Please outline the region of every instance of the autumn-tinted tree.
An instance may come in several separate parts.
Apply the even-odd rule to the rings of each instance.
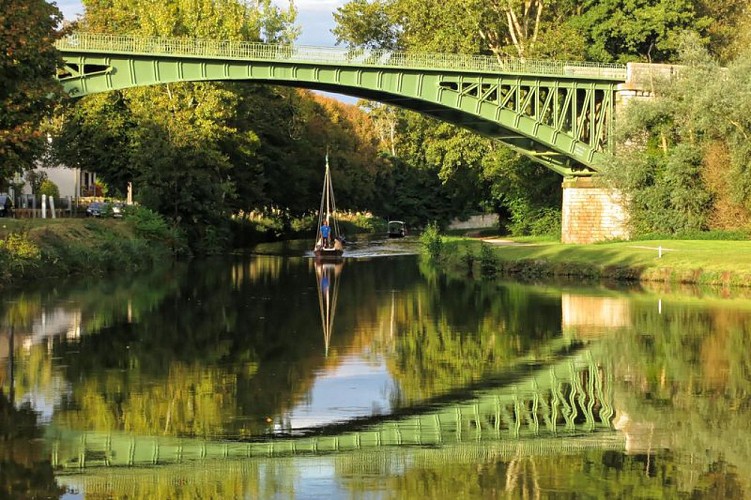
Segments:
[[[4,190],[10,176],[30,168],[44,147],[45,139],[39,128],[40,121],[51,114],[61,94],[59,83],[53,78],[60,59],[53,45],[57,28],[62,19],[61,13],[55,5],[42,0],[0,0],[0,83],[0,191]]]
[[[712,228],[733,229],[743,228],[749,221],[748,211],[751,207],[751,148],[749,144],[751,102],[748,98],[748,83],[751,78],[751,52],[747,51],[726,69],[722,69],[695,40],[687,39],[682,52],[684,68],[673,81],[658,81],[654,99],[629,105],[619,123],[619,131],[622,139],[613,162],[606,171],[609,179],[629,194],[631,218],[637,232],[678,233]]]
[[[696,7],[698,15],[712,20],[706,31],[709,51],[717,57],[721,64],[726,64],[738,56],[743,50],[751,44],[751,5],[745,0],[699,0]]]
[[[392,156],[395,169],[392,176],[381,174],[378,181],[387,183],[380,190],[397,190],[391,198],[384,197],[379,206],[386,214],[405,219],[416,218],[422,223],[432,220],[448,222],[451,218],[482,210],[491,210],[519,221],[531,221],[542,208],[557,208],[560,202],[560,177],[515,154],[501,155],[493,153],[498,150],[508,151],[499,144],[458,127],[386,106],[367,104],[377,123],[382,150]],[[338,26],[334,31],[340,41],[350,46],[398,48],[415,51],[473,53],[491,53],[502,59],[511,55],[533,56],[538,53],[549,55],[563,54],[572,59],[582,52],[583,38],[574,36],[570,28],[559,37],[549,35],[560,31],[562,13],[571,7],[562,2],[547,4],[540,2],[450,2],[402,0],[372,2],[352,1],[337,11]],[[374,18],[383,26],[374,31],[363,21]],[[435,175],[438,181],[425,186],[425,175]],[[421,184],[423,190],[417,198],[413,193]],[[527,226],[516,224],[515,229],[526,232]],[[411,175],[406,172],[410,167],[418,171]],[[533,175],[524,175],[521,171],[526,169]],[[491,160],[502,162],[491,166]],[[558,31],[549,28],[558,25]]]

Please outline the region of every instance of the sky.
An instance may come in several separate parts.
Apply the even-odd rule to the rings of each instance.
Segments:
[[[298,10],[297,24],[302,28],[302,32],[296,44],[329,47],[334,47],[335,39],[330,31],[334,26],[333,12],[340,6],[344,4],[346,0],[294,0]],[[73,20],[84,11],[81,0],[59,0],[54,2],[62,12],[66,20]],[[274,3],[284,9],[288,8],[288,2],[284,0],[274,0]]]

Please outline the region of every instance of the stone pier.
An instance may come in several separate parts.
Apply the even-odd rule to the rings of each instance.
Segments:
[[[623,198],[617,191],[599,186],[589,177],[571,177],[565,179],[563,183],[562,226],[562,242],[583,244],[614,239],[628,239],[627,215]],[[662,64],[627,63],[626,82],[618,85],[616,95],[616,114],[621,113],[630,102],[651,99],[655,88],[674,78],[683,70],[682,66]]]
[[[613,189],[597,186],[590,177],[566,178],[563,183],[562,224],[562,243],[584,244],[613,239],[628,239],[629,235],[627,228],[627,215],[622,196]]]

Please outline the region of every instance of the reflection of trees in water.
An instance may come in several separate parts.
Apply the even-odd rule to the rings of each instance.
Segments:
[[[201,263],[200,267],[170,276],[174,292],[141,316],[136,327],[120,322],[101,330],[98,335],[86,335],[74,342],[56,342],[53,355],[61,359],[67,379],[73,381],[71,392],[55,415],[55,422],[78,429],[127,430],[143,434],[172,435],[255,436],[266,433],[278,422],[277,417],[304,398],[323,360],[320,332],[313,338],[310,326],[317,324],[317,311],[301,305],[301,287],[310,287],[313,283],[302,284],[295,273],[306,269],[307,262],[285,263],[297,269],[279,272],[280,259],[257,259],[259,266],[243,267],[220,260]]]
[[[751,485],[748,481],[751,476],[751,407],[748,402],[751,391],[751,352],[748,348],[751,329],[751,315],[748,311],[732,309],[730,304],[709,307],[696,303],[671,302],[663,299],[660,310],[653,304],[636,303],[633,316],[634,329],[608,339],[602,346],[613,360],[617,379],[618,424],[629,440],[628,444],[633,453],[657,453],[669,448],[681,463],[679,480],[683,491],[702,491],[709,487],[719,488],[739,498]],[[737,475],[729,471],[737,468]]]
[[[157,306],[174,287],[172,280],[162,270],[147,274],[91,281],[79,277],[75,283],[58,283],[56,287],[47,286],[26,291],[13,291],[13,300],[1,302],[0,323],[3,327],[0,331],[0,384],[7,389],[12,382],[6,376],[10,371],[10,364],[13,363],[13,389],[19,400],[40,398],[50,404],[58,404],[68,392],[70,385],[65,379],[64,372],[55,369],[56,358],[62,351],[76,350],[82,337],[95,336],[112,325],[126,324],[137,320]],[[93,358],[82,360],[91,367],[97,367],[97,360]],[[104,357],[109,359],[114,352],[110,351]],[[14,343],[11,348],[11,331]]]
[[[26,404],[17,409],[0,389],[0,486],[0,496],[7,498],[57,498],[66,491],[56,483],[48,455],[41,438],[43,431],[37,424],[37,414]]]
[[[420,287],[406,293],[396,295],[396,334],[393,339],[394,356],[389,359],[389,368],[399,383],[403,395],[409,402],[434,397],[453,388],[459,388],[496,372],[512,363],[520,356],[534,351],[548,341],[560,335],[561,327],[560,296],[540,293],[533,288],[520,285],[491,283],[468,280],[450,281],[444,277],[431,287]]]
[[[129,324],[121,314],[103,323],[97,335],[86,334],[78,339],[56,339],[48,352],[40,345],[38,363],[28,356],[29,374],[32,365],[52,367],[52,357],[59,357],[72,390],[54,417],[80,428],[132,430],[136,432],[176,435],[226,434],[232,436],[255,436],[269,432],[275,425],[286,426],[280,416],[305,399],[319,372],[340,362],[342,353],[366,351],[385,358],[398,383],[393,399],[401,404],[428,399],[471,383],[508,366],[520,355],[532,352],[560,332],[560,295],[538,292],[527,286],[442,279],[428,286],[420,277],[413,260],[358,263],[348,267],[336,305],[336,335],[331,338],[331,354],[325,359],[319,323],[313,261],[264,257],[251,260],[257,264],[219,260],[201,263],[197,269],[175,269],[148,284],[170,282],[160,289],[160,300],[146,300],[137,310],[138,324]]]
[[[593,449],[570,453],[563,442],[559,449],[553,444],[545,451],[533,451],[522,446],[515,452],[513,444],[453,447],[449,446],[445,449],[402,450],[375,454],[359,454],[338,458],[336,462],[339,476],[347,479],[345,486],[356,495],[364,495],[373,491],[387,491],[393,498],[444,498],[449,491],[453,498],[600,498],[607,496],[614,498],[680,498],[686,495],[676,469],[669,456],[645,473],[648,459],[645,455],[631,456],[615,450],[602,450],[593,442]],[[740,498],[736,482],[732,476],[718,482],[716,473],[705,473],[697,479],[705,488],[695,491],[699,498]],[[471,448],[464,454],[463,448]]]
[[[188,366],[172,361],[167,378],[158,382],[150,377],[140,377],[138,373],[109,372],[101,379],[89,378],[77,385],[73,399],[55,415],[55,425],[73,429],[122,430],[140,435],[198,436],[204,437],[221,436],[236,413],[236,375],[215,367],[198,365]]]

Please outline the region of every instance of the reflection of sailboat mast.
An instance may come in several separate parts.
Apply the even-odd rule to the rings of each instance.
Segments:
[[[325,355],[328,355],[330,339],[333,328],[339,285],[339,275],[344,263],[325,263],[317,262],[315,265],[316,270],[319,305],[324,336],[325,348]]]

